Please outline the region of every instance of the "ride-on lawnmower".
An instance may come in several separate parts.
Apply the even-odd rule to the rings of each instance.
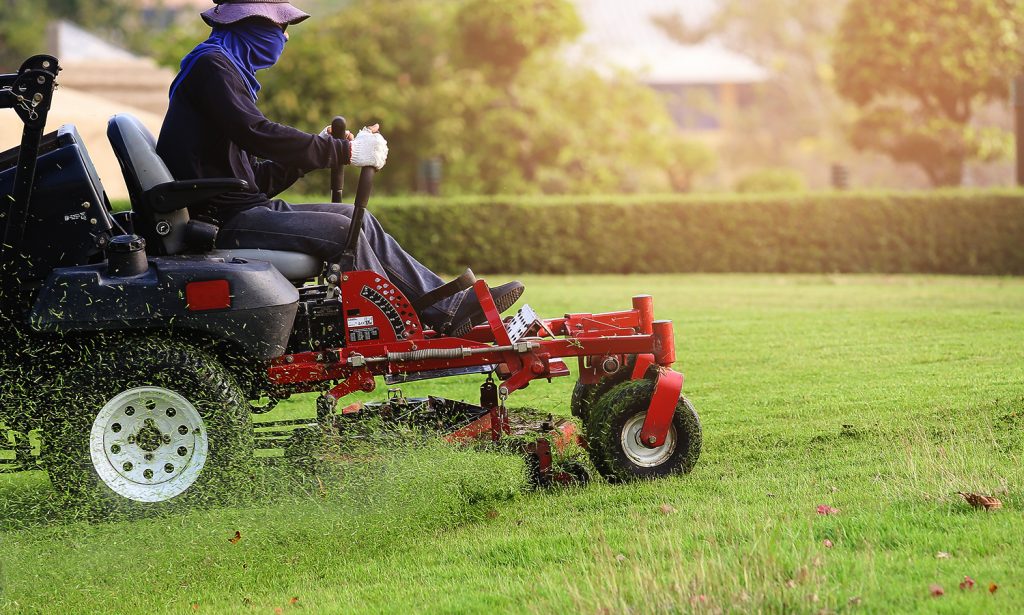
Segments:
[[[126,506],[152,507],[238,482],[233,469],[250,464],[256,447],[291,450],[310,437],[309,428],[335,429],[372,416],[442,429],[450,442],[513,441],[528,456],[537,484],[584,479],[579,469],[556,468],[551,458],[570,442],[583,443],[599,473],[615,482],[689,472],[699,456],[702,432],[694,409],[681,395],[683,376],[670,368],[676,360],[672,322],[655,320],[651,296],[634,296],[630,309],[604,314],[574,313],[547,320],[525,305],[512,317],[501,318],[485,282],[467,272],[438,292],[471,288],[483,309],[484,321],[462,337],[445,336],[425,327],[417,312],[425,303],[410,300],[381,274],[354,269],[354,255],[376,170],[361,169],[347,246],[339,262],[325,262],[306,254],[260,250],[216,250],[217,226],[189,218],[189,206],[248,186],[238,179],[175,180],[156,152],[153,136],[134,118],[120,114],[109,121],[108,135],[131,195],[131,211],[114,213],[74,126],[43,134],[59,68],[57,58],[36,55],[15,74],[0,75],[0,107],[13,108],[24,123],[22,146],[0,155],[2,255],[0,420],[14,433],[42,430],[39,460],[22,445],[7,470],[43,465],[56,489],[72,497]],[[584,432],[571,420],[543,417],[531,425],[509,415],[504,400],[535,381],[567,376],[569,358],[578,360],[579,378],[570,405]],[[389,384],[469,374],[481,376],[480,405],[437,398],[408,399],[396,393],[382,403],[338,405],[350,393],[374,391],[379,377]],[[316,420],[269,422],[254,430],[252,418],[292,394],[319,392]],[[340,167],[332,171],[333,200],[340,203],[344,177]],[[345,135],[344,119],[336,118],[333,135]]]

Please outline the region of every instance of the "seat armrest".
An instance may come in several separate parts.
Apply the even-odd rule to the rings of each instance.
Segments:
[[[232,179],[202,179],[170,182],[158,185],[145,192],[143,196],[153,210],[158,213],[171,213],[231,192],[247,191],[249,184],[244,180]]]

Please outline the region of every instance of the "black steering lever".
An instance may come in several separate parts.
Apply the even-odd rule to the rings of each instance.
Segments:
[[[340,262],[330,264],[327,279],[330,286],[335,287],[340,283],[340,272],[354,270],[356,263],[356,251],[362,230],[364,218],[373,189],[373,184],[377,170],[373,167],[363,167],[360,172],[354,203],[354,207],[345,246],[340,256]],[[344,165],[339,162],[331,171],[331,177],[332,203],[342,203],[344,183]],[[339,116],[333,120],[331,130],[333,137],[344,140],[347,130],[347,124],[345,119]]]
[[[344,165],[339,160],[331,170],[331,193],[332,203],[342,203],[344,187]],[[332,121],[331,128],[332,136],[336,139],[346,141],[347,127],[347,122],[344,117],[338,116]],[[349,150],[350,152],[350,145],[348,145]]]

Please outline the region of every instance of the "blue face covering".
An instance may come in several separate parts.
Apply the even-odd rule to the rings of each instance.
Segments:
[[[277,62],[284,50],[286,39],[282,29],[270,21],[256,19],[247,20],[226,26],[216,26],[208,39],[194,48],[181,62],[181,68],[170,89],[171,99],[184,78],[188,75],[198,58],[211,52],[219,52],[225,55],[235,67],[247,86],[253,100],[257,100],[257,93],[262,88],[255,75],[255,71],[269,68]]]

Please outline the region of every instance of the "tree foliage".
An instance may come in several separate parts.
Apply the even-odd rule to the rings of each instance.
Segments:
[[[459,8],[456,19],[462,54],[471,64],[482,64],[503,75],[513,75],[529,57],[539,51],[549,50],[578,36],[582,31],[582,24],[572,4],[565,0],[520,0],[511,2],[500,0],[468,0]]]
[[[380,176],[382,188],[405,193],[416,185],[416,170],[424,159],[444,160],[445,193],[498,193],[652,191],[667,189],[675,129],[662,103],[651,90],[630,81],[605,78],[589,70],[568,66],[559,56],[560,45],[578,32],[579,22],[568,0],[395,0],[385,3],[363,0],[327,17],[296,27],[280,65],[260,75],[264,85],[261,104],[269,118],[317,131],[336,114],[347,115],[352,124],[379,121],[392,146],[388,170]]]
[[[872,0],[850,0],[840,26],[834,55],[838,93],[860,107],[861,113],[853,127],[852,141],[858,148],[882,151],[897,161],[913,163],[924,170],[934,185],[958,185],[962,180],[964,163],[972,159],[989,159],[1000,155],[1007,146],[1006,138],[997,131],[972,126],[973,114],[981,103],[1006,97],[1009,78],[1021,70],[1024,54],[1021,34],[1024,30],[1024,5],[1017,0],[921,0],[911,3],[879,3]]]
[[[53,19],[67,19],[87,28],[99,30],[116,37],[123,35],[126,22],[132,14],[131,3],[127,0],[5,0],[0,18],[0,62],[6,71],[15,71],[28,56],[49,51],[46,35],[46,26]]]
[[[278,67],[257,74],[263,86],[259,104],[269,118],[316,133],[336,115],[347,115],[351,126],[380,122],[391,145],[391,159],[378,184],[388,192],[408,192],[416,188],[418,171],[425,161],[442,160],[444,193],[538,193],[649,192],[690,189],[698,176],[714,168],[714,157],[705,147],[682,139],[658,96],[626,75],[609,77],[567,62],[561,50],[583,30],[572,0],[321,0],[316,17],[290,29],[291,39]],[[45,50],[44,24],[53,16],[65,17],[118,39],[176,70],[181,57],[210,32],[198,18],[153,30],[128,0],[12,0],[0,26],[0,40],[13,68],[30,53]],[[317,174],[304,189],[322,191],[325,179]]]

